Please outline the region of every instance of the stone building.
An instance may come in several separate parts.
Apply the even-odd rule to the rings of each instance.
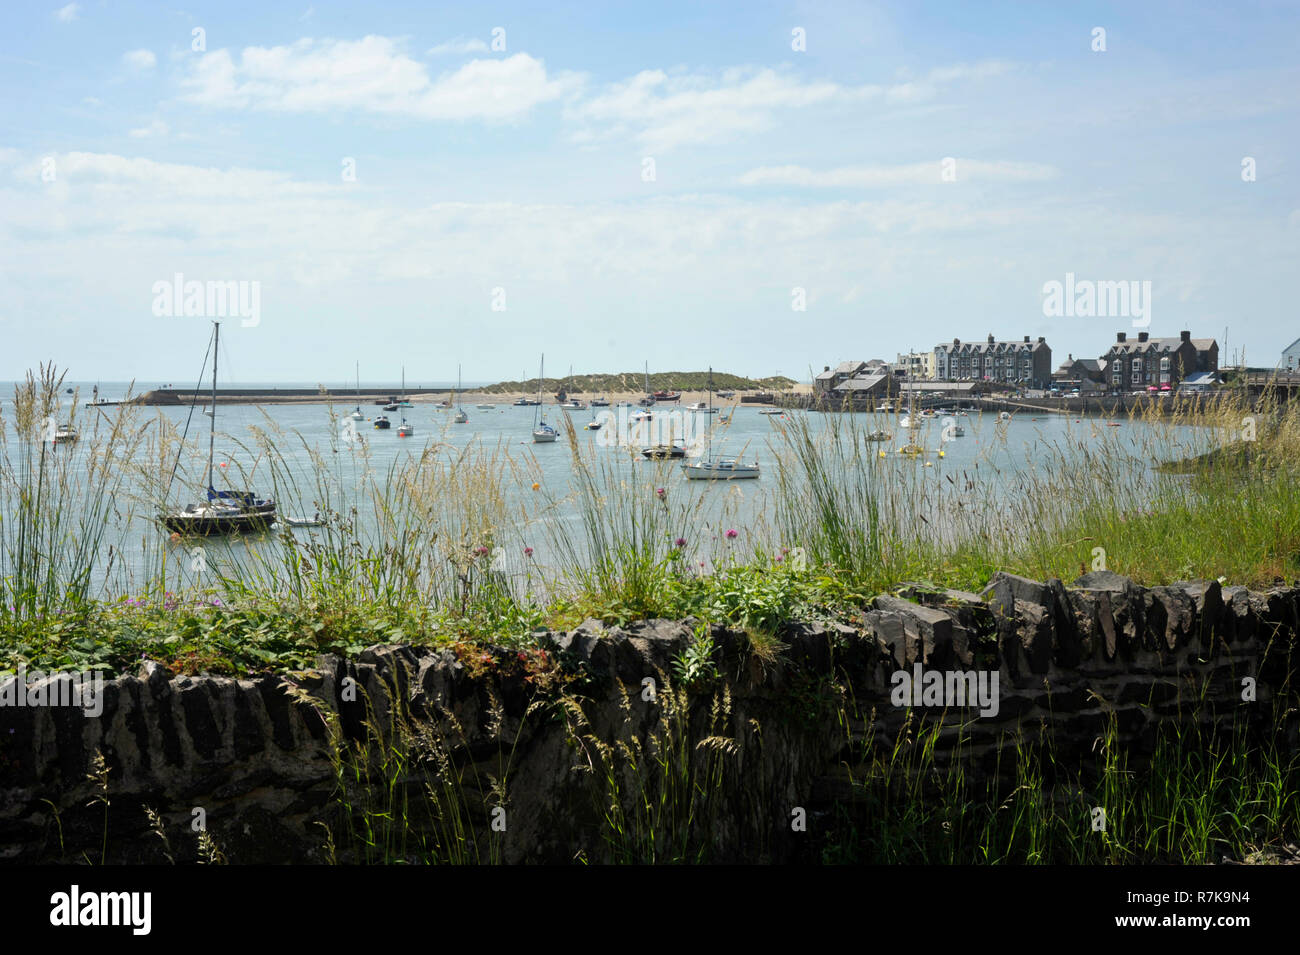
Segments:
[[[1214,339],[1192,339],[1190,331],[1182,330],[1179,337],[1151,338],[1147,332],[1140,332],[1135,340],[1129,341],[1125,332],[1117,332],[1116,341],[1102,358],[1106,365],[1107,384],[1112,391],[1161,390],[1174,390],[1183,379],[1195,372],[1216,372],[1218,368],[1218,345]]]
[[[935,378],[939,380],[960,381],[990,381],[1033,388],[1046,388],[1050,386],[1052,374],[1051,351],[1041,335],[1033,342],[1027,334],[1022,341],[997,341],[991,333],[985,342],[964,342],[955,338],[951,344],[942,344],[935,347]]]

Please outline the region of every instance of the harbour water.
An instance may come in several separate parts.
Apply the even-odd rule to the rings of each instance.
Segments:
[[[1051,462],[1057,467],[1089,447],[1120,455],[1157,446],[1166,461],[1206,450],[1205,429],[1160,426],[1158,434],[1141,422],[1024,414],[1003,421],[995,414],[941,415],[923,422],[915,437],[925,452],[914,458],[896,453],[906,438],[896,415],[764,414],[757,407],[722,403],[713,417],[670,405],[655,406],[649,424],[630,420],[641,409],[610,407],[565,413],[548,398],[542,410],[562,434],[553,444],[533,444],[530,432],[539,409],[505,404],[483,411],[471,395],[461,403],[470,421],[452,424],[452,411],[427,403],[388,413],[393,428],[376,431],[371,420],[383,411],[372,404],[360,406],[365,420],[352,420],[353,404],[222,405],[218,408],[214,484],[276,496],[282,518],[349,513],[361,531],[382,539],[385,518],[375,500],[409,493],[391,483],[428,470],[435,485],[450,473],[437,470],[473,460],[494,472],[487,485],[458,491],[492,500],[496,518],[483,517],[506,569],[551,568],[563,557],[549,545],[558,531],[580,536],[583,516],[573,450],[564,424],[571,421],[582,459],[602,474],[604,504],[611,516],[626,496],[673,507],[681,516],[681,537],[692,542],[692,558],[712,559],[719,541],[735,541],[736,547],[798,546],[798,541],[780,540],[774,511],[778,487],[796,471],[782,465],[792,452],[782,432],[804,421],[813,436],[826,440],[850,418],[861,433],[883,428],[894,440],[861,446],[846,459],[848,467],[869,469],[887,481],[906,473],[915,487],[958,496],[963,486],[986,506],[998,506],[1003,495],[1013,493],[1017,476]],[[198,499],[206,482],[209,420],[201,407],[84,407],[90,389],[81,383],[75,417],[81,441],[56,448],[61,467],[83,470],[117,416],[130,415],[134,426],[161,437],[169,428],[186,437],[180,458],[165,459],[153,438],[141,441],[131,474],[104,540],[113,546],[113,565],[96,568],[101,587],[112,593],[131,592],[165,560],[184,570],[193,542],[170,540],[154,521],[159,507]],[[678,461],[646,461],[638,448],[683,439],[691,456],[737,457],[762,467],[760,479],[734,482],[685,481]],[[205,569],[235,574],[249,547],[274,546],[278,531],[252,539],[207,539],[202,542]],[[474,538],[474,517],[461,514],[453,521],[427,511],[428,534],[455,532]],[[112,401],[126,395],[126,384],[100,383],[99,397]],[[396,426],[404,419],[416,429],[413,437],[399,438]],[[290,532],[305,541],[320,531],[301,527]],[[69,418],[72,396],[65,396],[61,419]],[[15,441],[13,415],[6,414],[6,427]],[[172,462],[179,464],[164,501]],[[931,532],[942,522],[922,514]]]

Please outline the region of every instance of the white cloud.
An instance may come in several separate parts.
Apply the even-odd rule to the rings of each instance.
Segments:
[[[581,142],[604,136],[633,134],[649,150],[667,150],[687,143],[720,142],[774,127],[778,111],[869,103],[885,105],[907,104],[933,98],[942,86],[1007,71],[1010,67],[999,62],[936,69],[921,80],[885,85],[847,86],[827,81],[806,81],[795,75],[771,69],[733,68],[718,74],[695,73],[669,74],[661,70],[646,70],[623,82],[609,85],[600,94],[570,108],[568,117],[586,125],[574,136]]]
[[[743,185],[783,185],[822,188],[882,188],[898,186],[944,183],[942,161],[937,159],[927,162],[886,166],[851,166],[819,171],[796,165],[756,168],[740,176],[738,182]],[[974,160],[957,158],[954,162],[955,182],[975,181],[980,182],[1008,181],[1031,182],[1050,180],[1058,176],[1058,170],[1050,165],[1027,162]]]
[[[160,119],[154,119],[148,126],[137,128],[130,130],[129,135],[133,138],[159,138],[164,137],[168,134],[169,130],[168,124]]]
[[[428,55],[465,54],[490,51],[487,43],[480,39],[476,38],[457,37],[444,43],[436,45],[428,51]]]
[[[302,39],[288,46],[245,48],[237,59],[223,48],[199,58],[184,82],[187,101],[220,108],[305,112],[352,110],[433,120],[513,120],[528,114],[536,105],[564,97],[580,86],[580,76],[570,73],[550,75],[542,62],[524,53],[497,59],[473,60],[456,70],[432,79],[424,66],[402,53],[393,40],[376,35],[354,41]]]
[[[79,18],[80,5],[74,2],[67,5],[55,11],[55,16],[62,22],[71,22]]]
[[[147,49],[138,49],[127,52],[123,56],[123,61],[129,66],[138,70],[148,70],[154,68],[156,64],[156,57],[154,53]]]
[[[89,96],[82,99],[82,104],[90,106],[101,106],[103,102],[96,97]]]

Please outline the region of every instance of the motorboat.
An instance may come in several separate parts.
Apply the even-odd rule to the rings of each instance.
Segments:
[[[381,430],[387,430],[391,428],[391,420],[385,415],[380,415],[373,419],[373,428]]]
[[[65,424],[57,427],[54,433],[53,440],[53,444],[70,444],[79,441],[79,432],[70,424]]]
[[[682,465],[683,472],[688,480],[726,480],[755,479],[760,476],[760,468],[757,460],[752,464],[744,464],[734,459],[719,459],[687,463]]]
[[[293,528],[305,528],[323,526],[326,522],[320,518],[319,511],[311,518],[303,518],[287,517],[283,519],[283,523],[287,526]]]
[[[477,410],[482,410],[489,411],[494,410],[497,406],[490,404],[484,404],[483,403],[476,405]]]
[[[659,460],[684,458],[687,450],[684,445],[675,443],[670,445],[660,445],[644,448],[641,452],[642,456],[648,459]]]
[[[893,435],[889,432],[882,430],[873,430],[866,435],[866,440],[874,442],[886,442],[892,440]]]
[[[719,409],[711,407],[704,402],[697,402],[686,406],[684,410],[698,413],[713,414],[718,413]]]
[[[601,397],[603,398],[593,398],[590,403],[591,408],[602,407],[609,407],[610,405],[608,398]]]

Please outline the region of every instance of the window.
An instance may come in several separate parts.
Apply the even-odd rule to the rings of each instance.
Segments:
[[[1143,380],[1143,363],[1142,359],[1135,358],[1132,363],[1132,368],[1131,381],[1135,384],[1140,384]]]

